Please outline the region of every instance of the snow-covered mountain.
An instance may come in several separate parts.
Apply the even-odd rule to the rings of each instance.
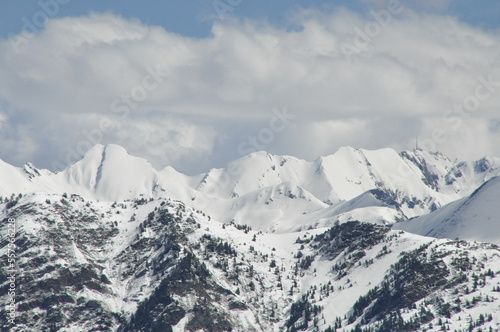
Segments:
[[[292,233],[261,233],[241,225],[219,223],[179,202],[167,199],[125,201],[120,203],[90,201],[78,196],[30,194],[4,204],[2,218],[17,220],[17,252],[18,276],[16,280],[17,327],[32,331],[333,331],[412,331],[463,330],[475,327],[497,331],[500,326],[499,289],[500,281],[500,250],[496,245],[448,240],[436,240],[373,224],[350,221],[336,226]],[[10,281],[4,268],[0,273],[0,298],[6,302]],[[1,311],[0,325],[2,330],[10,328],[5,312]],[[0,241],[0,256],[7,256],[8,240]]]
[[[488,157],[472,162],[453,161],[440,154],[418,150],[399,153],[389,149],[370,151],[345,147],[331,155],[311,161],[259,152],[245,156],[222,169],[214,169],[196,176],[187,176],[169,167],[157,171],[145,160],[131,155],[117,145],[96,145],[78,162],[58,173],[38,169],[30,164],[17,168],[0,161],[0,256],[4,263],[15,257],[15,268],[0,269],[0,299],[3,309],[11,300],[11,276],[15,274],[16,328],[9,322],[7,309],[0,310],[0,330],[63,331],[358,331],[362,332],[455,330],[460,331],[500,331],[500,229],[498,200],[500,188],[500,159]],[[15,223],[14,254],[12,248],[13,219]]]
[[[129,155],[124,149],[116,145],[96,145],[78,162],[57,174],[44,170],[39,170],[28,164],[19,169],[4,163],[0,164],[0,195],[7,196],[33,192],[78,194],[85,198],[111,202],[140,197],[149,198],[166,197],[182,201],[194,208],[205,211],[221,222],[245,223],[257,230],[283,232],[319,226],[332,226],[336,220],[356,220],[388,224],[425,214],[471,193],[488,179],[500,174],[500,159],[487,157],[475,162],[453,162],[439,153],[431,153],[420,150],[398,153],[390,149],[371,151],[347,147],[339,149],[335,154],[309,162],[289,156],[274,156],[264,152],[253,153],[231,163],[225,169],[213,169],[206,173],[195,176],[186,176],[170,167],[157,171],[146,160]]]
[[[495,177],[482,185],[469,196],[451,203],[429,214],[394,225],[394,229],[399,229],[418,234],[439,238],[464,239],[470,241],[476,241],[489,242],[500,245],[500,177]]]

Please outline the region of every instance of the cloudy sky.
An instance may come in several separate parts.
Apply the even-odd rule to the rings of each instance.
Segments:
[[[96,1],[44,0],[28,2],[5,0],[0,5],[0,159],[18,166],[30,161],[39,167],[57,170],[77,160],[95,143],[114,143],[122,145],[132,154],[148,158],[157,169],[169,165],[191,174],[222,166],[246,153],[259,150],[292,155],[308,160],[335,152],[341,146],[371,149],[390,147],[398,150],[411,149],[418,135],[422,148],[441,151],[454,158],[473,159],[487,154],[500,156],[500,2],[491,0],[482,1],[480,6],[471,1],[387,1],[379,0],[349,1],[219,0],[176,1]]]

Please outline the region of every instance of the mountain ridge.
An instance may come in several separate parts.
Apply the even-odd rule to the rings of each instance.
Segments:
[[[463,239],[470,241],[490,242],[500,245],[500,207],[498,204],[498,197],[500,197],[500,177],[497,176],[487,181],[472,193],[468,196],[448,204],[438,210],[428,214],[394,225],[394,228],[403,230],[417,234],[439,238]]]
[[[222,222],[242,222],[240,216],[256,220],[253,227],[260,225],[262,231],[287,231],[306,227],[307,222],[299,215],[311,213],[334,206],[353,206],[351,210],[342,213],[355,212],[362,221],[382,222],[388,224],[429,213],[439,207],[466,196],[490,178],[500,174],[500,158],[486,157],[474,162],[454,162],[440,154],[418,150],[399,153],[391,149],[365,150],[348,147],[341,148],[335,153],[310,162],[290,156],[275,156],[263,151],[250,154],[232,162],[225,168],[213,169],[195,176],[187,176],[168,166],[158,171],[146,160],[131,155],[119,145],[95,145],[81,160],[56,173],[45,170],[39,170],[28,164],[23,168],[16,168],[5,163],[0,164],[0,195],[7,196],[13,194],[34,192],[63,193],[74,193],[90,199],[106,201],[121,201],[138,197],[152,198],[169,197],[183,201],[194,208],[206,211]],[[377,194],[372,206],[359,207],[358,201],[364,194],[374,190]],[[371,210],[381,206],[389,209],[385,219],[373,218]],[[256,215],[256,206],[267,211],[264,215]],[[268,203],[263,205],[258,201],[265,195]],[[300,195],[288,195],[291,190],[303,193]],[[332,221],[343,219],[332,216]]]
[[[242,331],[352,331],[357,332],[416,331],[446,329],[466,330],[471,327],[499,329],[500,325],[498,299],[500,280],[500,250],[492,244],[429,238],[373,224],[349,221],[327,228],[320,228],[290,233],[262,233],[243,225],[218,223],[201,211],[196,211],[180,202],[169,199],[137,199],[116,203],[87,200],[77,195],[28,194],[2,203],[1,220],[12,218],[17,222],[17,259],[21,273],[16,280],[18,313],[16,324],[24,329],[74,332],[83,331]],[[3,268],[0,272],[0,300],[8,300],[9,279]],[[9,329],[5,311],[0,311],[0,328]],[[0,241],[0,258],[7,255],[7,239]]]
[[[418,150],[399,153],[389,149],[372,151],[343,148],[336,154],[310,162],[289,156],[274,156],[264,152],[253,153],[231,163],[226,167],[195,176],[185,176],[169,166],[157,172],[146,160],[132,156],[119,146],[95,146],[83,159],[57,174],[28,165],[18,169],[0,161],[0,191],[7,194],[0,195],[0,258],[7,260],[12,246],[7,235],[13,220],[15,231],[16,283],[16,325],[27,330],[76,332],[85,331],[133,332],[140,331],[207,331],[365,332],[457,330],[498,331],[500,327],[500,250],[497,245],[473,240],[496,242],[500,237],[500,227],[488,227],[500,213],[496,203],[500,196],[499,159],[488,157],[472,162],[454,162],[440,154]],[[10,273],[0,268],[0,301],[5,304],[9,302]],[[6,309],[0,312],[0,330],[10,330]],[[460,232],[459,240],[446,227],[454,217],[458,217],[454,229]],[[481,239],[472,237],[467,230],[480,230]],[[399,229],[406,225],[417,228],[408,232]],[[435,234],[429,232],[428,219]]]

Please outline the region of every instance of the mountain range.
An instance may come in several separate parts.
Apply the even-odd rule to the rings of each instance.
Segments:
[[[388,148],[373,151],[343,147],[334,154],[311,161],[259,152],[244,156],[223,168],[190,177],[168,167],[157,171],[146,160],[130,155],[118,145],[96,145],[79,161],[56,173],[27,164],[18,168],[0,161],[0,209],[1,226],[0,257],[9,258],[8,220],[16,220],[16,280],[17,328],[9,323],[6,309],[0,313],[2,330],[67,331],[434,331],[442,330],[473,331],[498,331],[500,327],[500,212],[497,204],[500,190],[500,158],[488,157],[470,162],[452,160],[439,153],[420,150],[397,152]],[[4,268],[0,273],[0,297],[5,304],[9,299],[9,273]]]
[[[500,158],[486,157],[473,162],[462,162],[452,161],[441,154],[418,150],[399,153],[390,149],[371,151],[347,147],[339,149],[335,154],[310,162],[289,156],[276,156],[263,152],[249,154],[221,169],[213,169],[203,174],[188,177],[169,166],[157,172],[147,160],[129,155],[125,149],[116,145],[96,145],[79,161],[58,173],[37,169],[31,163],[19,168],[0,162],[0,195],[5,196],[21,193],[66,193],[77,194],[88,199],[107,201],[120,201],[141,197],[148,198],[169,198],[181,201],[195,209],[202,210],[221,222],[245,223],[255,229],[268,232],[285,232],[314,227],[332,225],[335,221],[356,220],[389,224],[426,214],[449,203],[467,196],[488,180],[500,174]]]

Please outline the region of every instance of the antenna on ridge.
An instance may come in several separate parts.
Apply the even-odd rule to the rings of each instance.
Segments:
[[[415,147],[415,151],[418,151],[419,150],[418,143],[418,134],[416,137]]]

